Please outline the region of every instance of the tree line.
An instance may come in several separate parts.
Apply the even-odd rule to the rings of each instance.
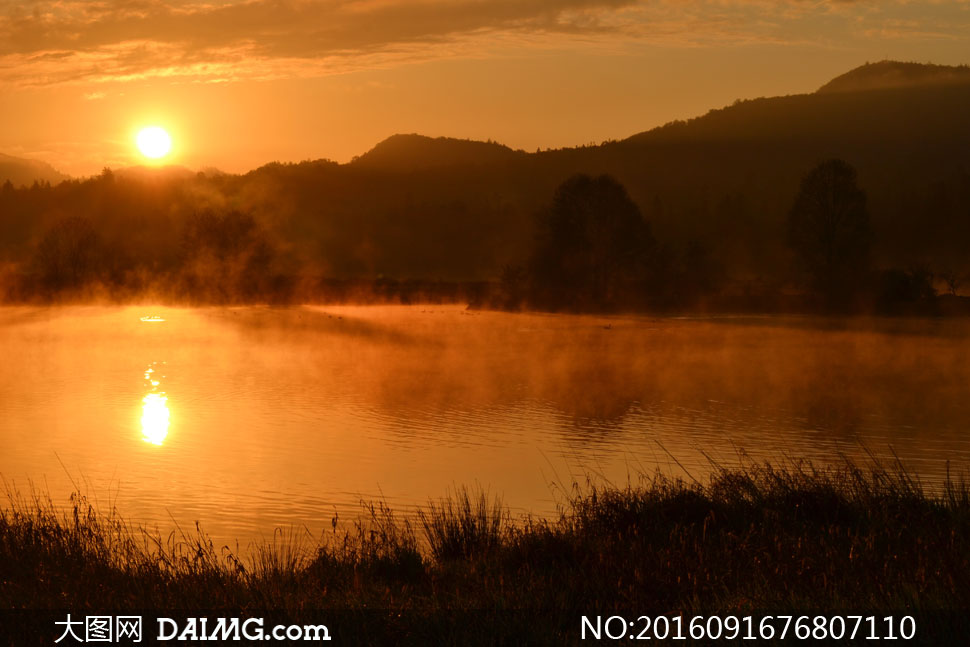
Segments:
[[[693,309],[702,304],[715,308],[745,304],[744,298],[724,299],[725,269],[712,259],[706,246],[692,240],[679,257],[655,239],[648,221],[620,183],[608,175],[596,177],[580,174],[568,179],[558,187],[549,206],[538,215],[536,238],[527,264],[506,266],[501,277],[501,289],[492,305],[509,309],[534,308],[549,310],[582,311]],[[870,251],[875,234],[870,220],[865,191],[858,185],[856,169],[842,159],[832,159],[822,162],[805,175],[786,218],[787,244],[794,259],[787,292],[763,293],[746,300],[748,309],[824,312],[940,313],[936,280],[944,282],[950,310],[970,311],[957,297],[962,277],[944,267],[937,276],[926,266],[873,268]]]
[[[0,294],[7,301],[42,301],[99,297],[121,300],[146,297],[209,303],[278,303],[327,300],[400,302],[465,300],[484,307],[562,311],[639,311],[704,310],[932,312],[956,306],[963,277],[945,266],[879,267],[871,252],[878,235],[870,219],[867,197],[851,164],[831,158],[805,173],[783,222],[785,249],[773,253],[788,260],[771,282],[742,279],[718,245],[730,245],[730,236],[672,242],[655,233],[650,219],[664,210],[658,198],[644,211],[613,175],[574,174],[561,183],[527,226],[499,229],[481,224],[516,220],[518,214],[499,198],[480,203],[484,210],[476,214],[462,201],[439,203],[439,210],[405,203],[355,230],[334,230],[334,218],[313,215],[312,201],[285,208],[286,202],[322,194],[319,186],[311,193],[253,190],[287,168],[265,167],[259,183],[241,183],[238,177],[191,177],[145,184],[118,177],[109,170],[88,181],[22,188],[0,187]],[[486,265],[499,255],[514,259],[484,278],[455,275],[456,262]],[[354,258],[402,258],[386,272],[377,265],[354,267]],[[424,263],[440,274],[424,278],[393,269]],[[720,217],[729,223],[739,220],[743,208],[727,199]],[[518,231],[511,242],[497,237],[500,231]],[[467,240],[474,239],[477,251],[469,258]],[[343,171],[328,163],[324,172]]]

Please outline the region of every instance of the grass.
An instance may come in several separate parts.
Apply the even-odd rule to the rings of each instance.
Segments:
[[[427,506],[414,525],[382,504],[370,505],[350,529],[334,531],[315,546],[302,536],[282,533],[244,559],[226,547],[216,548],[201,530],[162,537],[128,526],[115,512],[99,513],[83,496],[74,495],[69,512],[59,512],[48,498],[13,496],[0,516],[0,609],[68,609],[79,615],[90,609],[139,609],[230,610],[240,613],[276,612],[291,621],[328,622],[334,635],[353,636],[353,644],[559,644],[578,641],[579,615],[626,613],[707,614],[803,613],[809,610],[922,613],[944,637],[960,635],[968,623],[946,613],[970,610],[970,487],[949,479],[931,492],[900,466],[844,464],[823,468],[791,461],[779,467],[764,463],[719,470],[704,484],[655,476],[628,488],[576,486],[557,519],[513,518],[496,498],[463,489]]]

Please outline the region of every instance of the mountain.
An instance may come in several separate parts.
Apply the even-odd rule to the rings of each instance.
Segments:
[[[870,147],[881,142],[910,147],[922,147],[929,141],[964,140],[970,135],[970,120],[964,117],[970,90],[970,68],[935,66],[923,66],[925,74],[912,73],[893,86],[889,82],[890,74],[884,75],[877,70],[916,65],[887,62],[860,67],[833,80],[815,93],[739,101],[728,107],[712,110],[702,117],[676,122],[635,135],[623,141],[634,144],[645,145],[661,143],[732,142],[743,143],[766,142],[778,148],[789,147],[796,141],[814,148]],[[879,85],[878,79],[885,79],[885,85]],[[868,68],[879,68],[871,75]],[[854,82],[859,89],[849,89]]]
[[[70,177],[59,172],[50,165],[42,161],[16,157],[0,153],[0,185],[9,180],[14,186],[30,186],[34,181],[56,184]]]
[[[817,92],[821,93],[840,92],[847,92],[956,83],[970,83],[970,66],[950,66],[885,60],[875,63],[867,63],[833,79],[821,87]]]
[[[374,148],[353,160],[352,164],[362,168],[389,170],[413,170],[457,166],[491,164],[510,160],[523,155],[521,151],[514,151],[509,147],[496,143],[442,137],[432,138],[415,134],[396,134],[377,144]]]
[[[173,170],[170,182],[147,182],[156,174],[118,171],[115,183],[98,178],[64,185],[40,195],[16,192],[0,205],[0,261],[24,262],[42,231],[68,212],[86,217],[101,230],[105,241],[122,241],[129,261],[163,269],[179,262],[182,237],[194,214],[210,209],[234,209],[252,216],[286,252],[287,260],[327,277],[467,280],[496,279],[506,265],[527,263],[537,217],[563,181],[576,173],[613,175],[639,206],[671,263],[690,263],[687,250],[707,249],[709,265],[722,268],[726,283],[785,282],[794,264],[786,242],[787,217],[803,177],[821,161],[839,157],[857,169],[859,186],[866,192],[874,235],[871,260],[876,267],[921,268],[970,275],[970,81],[960,68],[882,63],[864,66],[833,80],[826,90],[797,95],[747,100],[602,145],[527,153],[494,143],[410,135],[394,135],[346,165],[323,160],[293,164],[271,163],[243,175],[212,175]],[[924,80],[877,87],[863,79],[884,78],[897,67]],[[140,266],[123,268],[136,276]]]
[[[586,152],[574,167],[612,173],[623,182],[669,240],[681,241],[697,238],[723,250],[734,249],[725,262],[763,276],[786,262],[785,219],[802,177],[823,159],[842,158],[857,169],[861,186],[868,193],[870,214],[876,230],[874,261],[884,265],[960,266],[970,272],[970,76],[961,67],[921,66],[923,82],[917,83],[911,64],[897,64],[910,72],[909,82],[891,87],[849,89],[847,84],[832,85],[844,90],[740,101],[697,118],[668,124]],[[872,64],[852,71],[838,78],[871,79]],[[897,69],[895,63],[876,66],[877,77],[880,69]],[[563,151],[563,159],[579,155]]]
[[[876,231],[873,261],[882,266],[970,267],[970,118],[970,80],[965,68],[887,62],[859,67],[833,80],[826,90],[797,95],[745,100],[692,119],[675,122],[604,145],[525,153],[492,143],[397,134],[348,165],[300,165],[273,171],[273,191],[296,190],[286,198],[296,212],[314,213],[313,235],[306,220],[300,232],[320,238],[330,263],[353,274],[375,270],[391,276],[495,277],[505,263],[522,263],[526,257],[536,212],[548,203],[557,186],[573,173],[611,174],[624,185],[653,226],[657,238],[677,252],[696,240],[709,249],[717,262],[738,276],[771,277],[785,273],[792,263],[785,240],[786,217],[803,176],[822,160],[841,157],[857,169]],[[889,79],[893,72],[908,81],[878,87],[873,78]],[[260,208],[280,210],[269,201]]]

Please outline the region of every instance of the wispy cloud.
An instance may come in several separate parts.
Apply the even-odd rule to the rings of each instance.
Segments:
[[[561,46],[565,43],[610,43],[634,41],[689,45],[717,42],[780,42],[814,38],[811,21],[836,20],[862,33],[923,34],[952,34],[965,25],[941,24],[892,15],[885,7],[906,7],[906,0],[867,2],[843,0],[215,0],[203,3],[180,0],[31,0],[15,3],[0,15],[0,81],[28,86],[79,81],[119,81],[156,77],[208,82],[252,78],[318,75],[429,58],[480,53],[502,42],[538,46]],[[953,0],[946,4],[966,9],[967,0]]]

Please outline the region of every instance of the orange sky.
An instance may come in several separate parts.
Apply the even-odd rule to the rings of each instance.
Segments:
[[[888,58],[947,64],[970,63],[970,0],[839,0],[208,0],[20,0],[0,5],[0,152],[46,160],[64,172],[81,175],[142,162],[132,142],[137,127],[152,123],[168,128],[175,144],[168,162],[240,172],[267,162],[327,158],[345,162],[391,134],[402,132],[497,140],[514,148],[561,147],[621,138],[677,118],[693,116],[740,98],[807,92],[859,64]]]

